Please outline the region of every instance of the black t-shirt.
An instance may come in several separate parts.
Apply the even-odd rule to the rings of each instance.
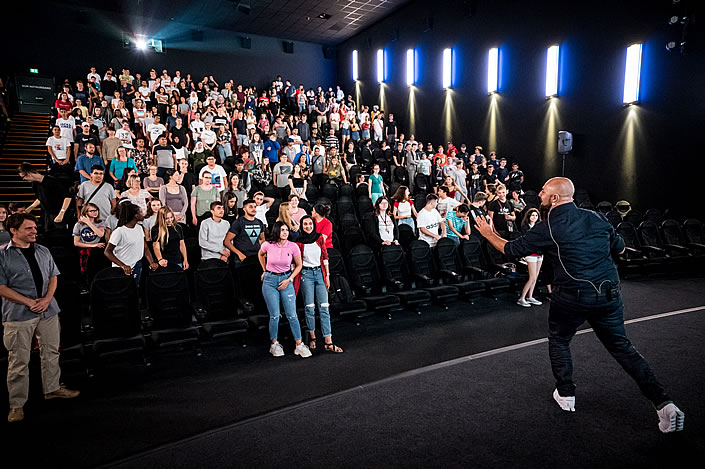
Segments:
[[[247,128],[247,124],[245,120],[243,119],[236,119],[233,121],[233,125],[236,130],[238,135],[244,135],[247,133],[246,128]]]
[[[172,140],[171,141],[173,146],[178,149],[183,147],[186,142],[187,129],[182,126],[181,128],[173,127],[170,135]]]
[[[114,93],[118,88],[118,84],[111,80],[103,80],[101,83],[101,92],[102,90],[104,96],[109,97],[113,97]]]
[[[477,172],[468,174],[467,179],[469,182],[470,189],[479,190],[483,187],[481,185],[482,175],[479,171]]]
[[[508,186],[509,190],[521,190],[521,180],[523,176],[523,172],[520,170],[516,170],[518,171],[513,171],[509,173]]]
[[[168,240],[165,246],[160,246],[161,256],[168,261],[168,264],[181,264],[183,261],[182,255],[180,249],[180,241],[183,240],[182,228],[177,224],[176,228],[173,226],[168,228]],[[151,231],[151,240],[154,242],[158,241],[158,227],[154,226]]]
[[[488,204],[488,212],[493,212],[493,221],[495,228],[498,232],[503,232],[512,231],[514,228],[514,224],[505,219],[504,215],[514,213],[513,205],[507,200],[503,203],[498,199],[496,199]]]
[[[84,149],[86,143],[93,143],[97,147],[99,144],[99,139],[94,135],[90,133],[87,135],[82,132],[77,134],[75,138],[75,143],[79,143],[79,146],[77,154],[79,155],[85,153]]]
[[[482,181],[486,181],[487,185],[494,184],[495,184],[497,180],[497,176],[495,173],[491,174],[487,173],[482,176]]]
[[[484,208],[480,208],[476,207],[471,204],[469,207],[470,219],[474,220],[478,217],[484,218],[489,223],[489,218],[487,213]],[[475,223],[471,222],[469,224],[471,228],[471,233],[479,235],[475,227]]]
[[[233,241],[234,247],[246,256],[256,255],[259,251],[260,247],[259,241],[260,235],[264,230],[264,224],[258,219],[249,220],[243,216],[234,221],[231,225],[229,232],[236,235]]]
[[[63,204],[63,200],[70,196],[69,191],[72,180],[59,179],[47,174],[41,182],[32,182],[32,188],[41,204],[41,207],[50,214],[58,214]]]
[[[394,137],[395,135],[396,130],[397,126],[397,122],[395,121],[388,121],[386,125],[387,129],[387,135]]]
[[[498,180],[504,184],[506,182],[505,179],[508,175],[509,173],[509,169],[505,167],[503,169],[500,165],[500,167],[497,167],[495,172],[497,175]]]
[[[32,243],[28,248],[19,248],[26,259],[29,265],[36,288],[37,292],[37,297],[40,298],[43,296],[43,279],[41,271],[35,256],[35,248]]]

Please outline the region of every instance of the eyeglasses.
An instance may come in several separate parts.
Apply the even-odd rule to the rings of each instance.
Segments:
[[[90,209],[86,211],[89,213],[95,213],[100,211],[97,209]]]

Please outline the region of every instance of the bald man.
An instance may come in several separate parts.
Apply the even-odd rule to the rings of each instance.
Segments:
[[[642,392],[655,406],[659,419],[659,429],[665,433],[683,430],[685,414],[678,409],[656,378],[647,362],[632,345],[625,333],[619,277],[611,255],[623,253],[626,245],[606,219],[594,212],[578,208],[573,202],[574,186],[568,178],[553,178],[547,181],[539,195],[542,209],[548,212],[547,218],[521,237],[509,242],[501,238],[482,217],[475,218],[477,230],[498,250],[510,256],[518,258],[541,252],[553,264],[554,276],[549,316],[549,352],[552,369],[557,384],[552,397],[564,411],[575,412],[575,385],[572,379],[572,361],[570,351],[570,342],[577,329],[587,320],[598,338],[611,354],[637,383]]]

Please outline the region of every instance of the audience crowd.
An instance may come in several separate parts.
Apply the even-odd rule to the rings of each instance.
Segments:
[[[9,214],[43,208],[45,229],[68,227],[72,232],[84,276],[90,256],[103,256],[140,283],[143,265],[151,270],[173,266],[189,270],[187,240],[197,240],[201,259],[217,259],[229,264],[236,274],[240,266],[260,265],[263,272],[260,287],[270,313],[271,354],[278,357],[284,352],[276,337],[280,306],[284,311],[296,340],[296,355],[311,356],[295,318],[292,300],[302,290],[311,349],[316,346],[314,315],[316,306],[321,316],[324,349],[340,353],[342,349],[333,343],[328,310],[328,255],[335,239],[333,223],[344,214],[331,217],[333,202],[346,186],[357,199],[368,197],[373,210],[361,222],[367,244],[378,250],[384,245],[399,244],[399,225],[410,226],[418,238],[433,246],[444,236],[458,243],[473,234],[472,218],[485,216],[501,236],[510,239],[537,223],[536,216],[522,217],[524,176],[518,165],[490,151],[486,158],[480,145],[422,142],[399,126],[394,114],[376,106],[359,105],[340,88],[307,88],[278,77],[263,89],[229,81],[220,84],[212,75],[198,79],[187,73],[151,70],[144,75],[123,68],[118,74],[110,68],[100,75],[93,66],[85,78],[64,82],[58,90],[51,133],[46,142],[48,153],[48,173],[25,162],[18,169],[19,176],[32,183],[38,199],[30,206],[0,207],[0,244],[10,240],[4,224]],[[520,304],[533,300],[531,284],[521,296]],[[243,297],[252,293],[240,288]]]

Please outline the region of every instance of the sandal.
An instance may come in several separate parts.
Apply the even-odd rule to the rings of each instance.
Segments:
[[[325,343],[324,345],[324,349],[329,352],[334,353],[343,353],[343,349],[339,347],[333,343]]]
[[[316,338],[314,337],[310,337],[309,340],[308,346],[310,350],[315,350],[317,347],[316,342]]]

